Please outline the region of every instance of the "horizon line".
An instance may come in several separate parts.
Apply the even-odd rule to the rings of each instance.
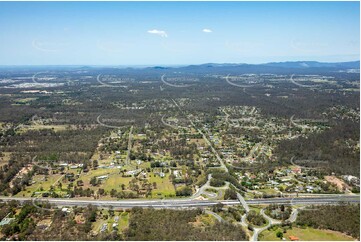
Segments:
[[[180,67],[196,65],[216,64],[223,65],[250,65],[262,65],[274,63],[285,63],[308,62],[327,63],[334,64],[339,63],[356,62],[360,62],[360,59],[356,60],[340,61],[331,62],[327,61],[305,60],[276,61],[257,63],[234,62],[207,62],[195,64],[187,63],[189,64],[0,64],[0,67],[42,67],[46,66],[53,67],[59,66],[66,67],[70,67],[74,66],[75,67],[83,66],[94,67],[155,67],[159,66],[168,67]]]

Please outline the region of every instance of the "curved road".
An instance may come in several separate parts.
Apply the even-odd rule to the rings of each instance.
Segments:
[[[276,220],[275,220],[271,218],[267,215],[264,213],[264,209],[263,208],[260,212],[260,213],[268,222],[269,223],[265,226],[260,228],[254,228],[252,237],[251,237],[250,241],[257,241],[258,239],[259,234],[260,234],[265,230],[272,226],[273,225],[277,224],[281,224],[283,222]]]
[[[224,222],[224,219],[222,217],[215,213],[209,210],[205,210],[205,213],[213,216],[220,222]]]

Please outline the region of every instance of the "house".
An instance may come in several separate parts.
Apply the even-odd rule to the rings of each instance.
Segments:
[[[108,179],[108,175],[101,175],[103,176],[98,176],[97,179],[101,180]]]
[[[3,226],[9,224],[14,220],[16,219],[14,218],[5,218],[1,220],[0,225],[1,226]]]
[[[291,241],[299,241],[299,238],[295,236],[290,235],[289,238]]]
[[[100,231],[101,232],[105,232],[108,228],[108,224],[106,223],[104,223],[101,228]]]
[[[136,175],[140,173],[141,171],[141,169],[136,169],[138,170],[134,170],[128,171],[124,174],[129,175]]]
[[[74,176],[76,176],[72,173],[66,173],[65,177],[69,179],[67,180],[74,180]]]
[[[283,182],[287,182],[293,180],[289,177],[282,177],[280,180]]]
[[[353,176],[349,175],[346,175],[342,177],[346,182],[352,185],[359,187],[360,185],[360,181],[358,177]]]
[[[306,186],[306,191],[311,193],[312,191],[313,193],[314,187],[313,186]]]
[[[296,167],[292,169],[292,172],[295,174],[300,174],[302,170],[301,167]]]
[[[181,178],[181,171],[177,170],[174,170],[173,173],[176,178]]]
[[[279,183],[273,180],[270,180],[266,183],[269,185],[271,185],[275,186],[279,185]]]
[[[63,212],[70,213],[70,209],[65,207],[60,210]]]

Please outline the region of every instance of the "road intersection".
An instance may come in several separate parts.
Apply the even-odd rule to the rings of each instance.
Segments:
[[[176,199],[150,200],[144,199],[122,200],[101,200],[91,199],[87,200],[81,199],[41,198],[37,198],[37,202],[48,202],[52,205],[57,206],[86,206],[90,204],[96,206],[110,207],[117,208],[126,208],[141,207],[145,208],[149,207],[158,208],[184,208],[209,207],[221,203],[225,205],[240,205],[240,200],[209,200],[187,199]],[[310,197],[284,198],[270,198],[260,199],[244,200],[249,205],[285,204],[302,205],[331,204],[336,204],[341,202],[360,203],[360,196],[356,195],[328,195],[330,196]],[[8,201],[15,200],[21,202],[30,202],[35,198],[15,197],[0,197],[0,201]]]

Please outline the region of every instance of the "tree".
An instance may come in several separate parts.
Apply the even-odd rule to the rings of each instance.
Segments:
[[[237,195],[236,191],[235,191],[231,189],[227,189],[225,192],[224,198],[225,200],[234,199],[232,200],[237,199]]]
[[[221,187],[225,185],[225,184],[224,180],[213,178],[212,178],[210,182],[210,185],[216,187]]]
[[[98,190],[98,194],[100,195],[104,195],[105,194],[105,190],[101,188],[99,189]]]
[[[94,169],[97,169],[98,165],[98,161],[97,160],[93,160],[93,164],[92,164]]]
[[[283,233],[280,231],[279,230],[276,234],[277,237],[281,239],[283,238]]]
[[[222,210],[224,206],[224,204],[220,203],[215,204],[217,205],[212,206],[212,211],[214,212],[218,212],[222,211]]]
[[[90,181],[90,183],[92,186],[96,186],[98,184],[97,181],[96,177],[92,177]]]
[[[185,186],[176,190],[176,196],[188,196],[192,195],[192,188],[188,186]]]

